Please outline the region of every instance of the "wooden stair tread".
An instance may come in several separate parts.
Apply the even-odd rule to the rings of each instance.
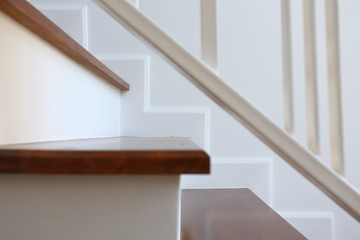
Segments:
[[[210,165],[210,160],[208,155],[190,140],[186,138],[169,137],[165,138],[133,137],[115,137],[111,138],[104,138],[73,140],[22,144],[8,145],[0,145],[0,173],[47,174],[190,174],[209,173]]]
[[[273,210],[248,189],[197,189],[195,190],[183,190],[181,204],[181,240],[306,240],[306,238],[302,235]]]
[[[67,56],[76,62],[92,72],[99,77],[107,81],[114,86],[122,90],[129,90],[129,84],[124,80],[108,68],[90,53],[74,40],[70,37],[61,29],[33,6],[25,0],[0,0],[0,10],[28,29],[53,46]]]

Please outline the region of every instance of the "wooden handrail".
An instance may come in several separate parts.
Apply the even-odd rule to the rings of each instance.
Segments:
[[[124,80],[108,68],[102,63],[79,44],[70,37],[62,30],[38,10],[25,0],[0,0],[0,11],[2,11],[6,14],[50,44],[67,56],[76,62],[92,72],[99,77],[105,80],[114,86],[122,90],[129,90],[129,84]]]

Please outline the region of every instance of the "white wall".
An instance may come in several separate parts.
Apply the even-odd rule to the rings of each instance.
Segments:
[[[115,71],[127,77],[132,85],[132,90],[123,96],[122,132],[127,135],[173,135],[190,136],[200,145],[207,149],[212,158],[214,170],[210,177],[184,176],[182,181],[183,187],[250,187],[274,208],[278,211],[311,240],[355,240],[360,238],[359,224],[346,214],[331,201],[260,142],[155,54],[91,2],[78,0],[75,4],[85,4],[88,8],[89,38],[89,50],[100,57]],[[229,0],[219,0],[218,4],[219,54],[219,74],[235,89],[262,111],[279,126],[283,126],[282,78],[280,0],[239,1]],[[139,5],[143,12],[178,41],[195,56],[200,56],[199,0],[142,0]],[[291,1],[292,23],[294,85],[297,90],[295,94],[295,137],[300,143],[305,144],[304,63],[302,25],[302,0]],[[356,0],[340,1],[340,26],[344,31],[342,43],[342,63],[352,62],[342,69],[344,81],[344,105],[357,100],[356,87],[350,88],[360,70],[352,59],[359,55],[356,38],[354,19],[358,19]],[[321,106],[321,155],[326,163],[328,158],[327,124],[326,75],[326,56],[324,39],[323,12],[323,1],[316,1],[318,74],[320,83],[319,101]],[[358,164],[355,159],[358,154],[356,147],[358,137],[355,119],[359,114],[358,110],[347,105],[344,109],[344,121],[351,124],[345,128],[346,145],[345,150],[349,160],[347,173],[350,180],[359,187]],[[48,0],[46,2],[62,8],[58,1]],[[76,2],[67,0],[61,4],[71,4]],[[44,1],[34,0],[33,2],[40,4]],[[235,169],[241,169],[237,177]]]
[[[346,166],[346,177],[360,189],[360,180],[359,171],[360,167],[359,154],[358,139],[360,139],[360,129],[359,125],[360,119],[360,111],[356,104],[360,102],[360,95],[357,90],[359,89],[360,70],[358,64],[360,60],[360,32],[356,25],[359,20],[360,2],[358,1],[346,1],[339,1],[340,28],[341,70],[341,75],[343,82],[342,87],[344,122],[345,150],[345,157],[348,162]]]
[[[0,11],[0,27],[1,31],[0,46],[0,125],[0,144],[67,139],[86,138],[110,136],[120,136],[120,91],[74,62]]]

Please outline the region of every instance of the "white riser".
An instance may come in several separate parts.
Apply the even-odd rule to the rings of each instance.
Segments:
[[[119,122],[120,118],[121,94],[118,90],[114,88],[104,80],[92,74],[24,27],[0,11],[0,28],[2,32],[0,40],[0,125],[0,144],[7,144],[25,142],[47,141],[65,139],[73,139],[110,136],[119,136],[120,132]]]
[[[117,240],[121,239],[128,240],[173,240],[177,239],[178,217],[179,176],[143,176],[139,175],[133,176],[50,176],[0,175],[0,225],[1,239],[32,240],[71,240],[88,239]]]

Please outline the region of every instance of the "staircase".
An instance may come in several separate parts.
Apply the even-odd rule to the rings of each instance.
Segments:
[[[155,138],[120,137],[116,138],[89,139],[10,145],[3,145],[0,149],[0,185],[1,193],[0,197],[1,207],[0,230],[4,239],[115,239],[176,239],[177,235],[180,174],[204,174],[209,173],[209,157],[193,143],[185,138]]]
[[[116,74],[102,65],[86,51],[73,42],[67,47],[69,41],[57,28],[55,37],[49,37],[48,32],[57,27],[52,26],[46,30],[38,31],[45,26],[36,27],[28,22],[45,22],[33,8],[31,18],[24,18],[27,7],[14,14],[16,20],[23,24],[71,58],[105,80],[112,86],[125,91],[129,86],[123,79],[131,82],[131,91],[121,93],[121,112],[120,116],[121,130],[117,135],[130,136],[147,136],[139,138],[120,137],[103,138],[110,135],[106,131],[91,133],[90,129],[97,125],[87,126],[88,133],[80,132],[79,137],[58,136],[52,133],[45,137],[26,136],[21,139],[13,139],[8,142],[44,142],[40,143],[7,145],[2,146],[0,153],[0,172],[17,174],[3,175],[4,202],[6,207],[4,215],[14,217],[12,221],[4,222],[8,238],[24,239],[30,235],[35,239],[77,239],[81,238],[122,239],[175,239],[177,234],[180,174],[207,174],[210,168],[207,154],[186,138],[169,138],[164,136],[188,136],[207,151],[210,147],[209,136],[209,125],[210,111],[201,104],[197,107],[159,107],[160,99],[156,97],[167,95],[151,86],[150,80],[159,76],[151,69],[164,65],[156,55],[105,54],[95,50],[95,55],[113,70]],[[255,216],[246,223],[259,221],[255,217],[261,215],[270,222],[277,223],[263,231],[250,227],[240,231],[239,226],[243,224],[249,217],[242,220],[226,211],[227,206],[217,206],[216,202],[223,201],[220,196],[227,196],[220,190],[212,190],[216,194],[208,195],[205,190],[187,190],[182,193],[182,204],[196,201],[182,206],[182,239],[236,239],[243,234],[243,239],[269,239],[270,233],[274,233],[274,239],[305,239],[301,235],[247,190],[234,191],[230,196],[229,200],[234,212],[244,212],[245,216]],[[273,162],[270,158],[253,160],[242,159],[234,164],[234,159],[224,157],[214,159],[215,175],[200,177],[196,175],[183,177],[181,183],[182,188],[238,188],[249,187],[270,205],[274,204],[273,187]],[[199,204],[199,198],[209,199],[209,212],[213,209],[215,213],[224,212],[209,218],[201,218],[204,225],[190,231],[186,230],[189,213],[202,215],[201,207],[191,208],[191,204]],[[67,6],[63,2],[62,6],[37,6],[53,18],[57,10],[64,13],[77,12],[83,15],[97,11],[91,3],[87,3],[85,9],[78,6]],[[247,164],[250,171],[242,175],[242,181],[226,179],[226,176],[233,167],[240,169]],[[322,212],[311,217],[317,223],[321,223],[323,215],[326,230],[330,233],[333,226],[331,214],[327,215]],[[307,226],[301,221],[302,215],[292,215],[288,212],[281,212],[295,226]],[[143,49],[136,40],[126,35],[124,42],[135,41],[119,52],[133,51],[132,47]],[[235,202],[245,197],[258,204],[253,210]],[[234,122],[228,118],[216,120],[213,116],[213,123],[229,125],[224,130],[233,129]],[[217,225],[210,232],[204,231],[199,235],[196,231],[213,225]],[[22,231],[16,231],[14,222],[21,218]],[[312,239],[334,239],[331,233]],[[261,180],[251,177],[255,172],[264,177],[266,184]],[[76,139],[78,138],[92,138],[86,140],[54,141],[60,139]],[[303,230],[309,236],[320,236],[310,232],[306,227]],[[186,85],[180,87],[193,92],[197,91]],[[204,103],[206,98],[200,96],[197,102]],[[99,21],[110,21],[104,15]],[[226,170],[221,173],[219,166],[223,166]],[[21,6],[23,1],[12,1]],[[17,204],[13,204],[13,199],[20,199]],[[112,21],[104,25],[115,26]],[[35,191],[24,191],[30,187]],[[157,219],[149,224],[149,219]],[[148,136],[161,136],[154,139]],[[171,105],[177,106],[176,100]],[[61,191],[55,186],[62,186]],[[23,191],[12,191],[17,188]],[[217,148],[212,145],[213,152]],[[88,42],[83,39],[77,41]],[[230,146],[234,140],[229,141]],[[81,174],[85,176],[73,176]]]
[[[34,174],[130,174],[182,174],[209,173],[209,158],[206,153],[200,150],[196,145],[186,138],[151,138],[129,137],[118,137],[116,138],[102,138],[62,141],[39,143],[8,145],[3,145],[0,149],[2,150],[0,154],[1,173]]]

